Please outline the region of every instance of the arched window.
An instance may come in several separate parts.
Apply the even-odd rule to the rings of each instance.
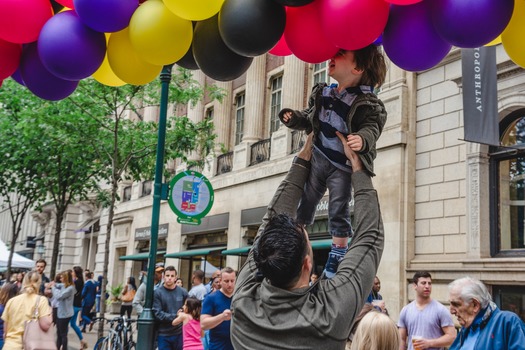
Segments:
[[[500,141],[501,147],[491,149],[491,190],[491,252],[493,256],[508,256],[525,255],[525,133],[525,109],[521,109],[511,113],[500,122]]]

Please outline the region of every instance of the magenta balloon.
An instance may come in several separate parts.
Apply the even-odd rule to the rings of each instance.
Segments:
[[[15,43],[29,43],[37,40],[40,31],[42,27],[53,15],[53,10],[49,0],[0,0],[0,38],[7,41]]]
[[[423,1],[421,0],[385,0],[386,2],[397,5],[408,5],[417,3]]]
[[[334,56],[339,49],[327,38],[322,28],[320,17],[320,8],[321,0],[317,0],[307,5],[299,7],[288,7],[286,10],[286,25],[284,33],[285,39],[288,46],[295,56],[304,61],[310,63],[319,63],[327,60]]]
[[[90,76],[99,68],[103,61],[106,51],[106,41],[104,33],[95,31],[85,25],[74,11],[65,11],[56,15],[46,23],[42,29],[38,42],[38,51],[43,64],[51,73],[62,79],[77,81]]]
[[[19,65],[22,49],[22,45],[8,42],[4,41],[0,39],[0,81],[8,77],[14,73],[17,69]]]
[[[287,44],[285,38],[283,33],[283,35],[277,43],[273,48],[269,50],[269,53],[276,56],[287,56],[292,54],[292,53]]]
[[[82,21],[89,27],[96,31],[109,33],[119,31],[127,27],[134,12],[139,6],[138,0],[74,0],[75,9]]]
[[[383,0],[323,0],[321,4],[321,19],[322,27],[327,38],[329,38],[335,46],[349,50],[356,50],[364,47],[374,42],[378,38],[385,28],[388,19],[389,5]]]
[[[438,35],[432,24],[430,11],[427,0],[413,5],[403,6],[391,5],[389,19],[383,35],[383,46],[388,57],[400,68],[410,71],[419,71],[428,69],[436,65],[447,55],[452,46]]]
[[[39,57],[36,43],[31,43],[31,44],[24,46],[20,66],[20,70],[23,81],[26,87],[35,95],[43,99],[54,101],[64,99],[74,92],[78,84],[78,81],[71,81],[58,78],[47,70],[42,63]]]
[[[508,24],[513,13],[514,7],[514,0],[442,0],[438,1],[429,1],[432,11],[432,20],[437,32],[448,42],[455,46],[463,48],[474,48],[482,46],[490,42],[499,36]]]

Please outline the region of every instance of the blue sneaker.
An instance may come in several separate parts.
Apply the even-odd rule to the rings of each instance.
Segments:
[[[346,253],[347,249],[348,248],[337,248],[333,246],[332,247],[328,257],[327,261],[325,265],[324,274],[326,278],[330,278],[334,277],[337,271],[339,263],[343,258]]]

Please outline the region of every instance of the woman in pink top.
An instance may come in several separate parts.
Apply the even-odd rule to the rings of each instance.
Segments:
[[[177,313],[177,318],[173,320],[172,325],[175,326],[181,323],[183,324],[183,350],[203,350],[204,348],[201,339],[203,336],[203,332],[200,325],[201,301],[194,297],[188,297],[185,302],[182,309]]]

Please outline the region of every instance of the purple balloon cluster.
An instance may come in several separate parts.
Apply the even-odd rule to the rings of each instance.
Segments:
[[[383,44],[386,53],[393,63],[403,69],[410,71],[419,71],[428,69],[439,63],[448,53],[453,45],[462,48],[471,48],[483,46],[498,37],[510,21],[514,8],[514,0],[425,0],[418,3],[403,6],[391,4],[389,18],[383,34]]]
[[[138,0],[74,0],[75,10],[61,12],[50,18],[41,29],[37,42],[24,46],[19,68],[22,80],[29,90],[39,97],[49,100],[60,100],[70,95],[74,91],[80,80],[90,76],[99,68],[103,61],[106,53],[106,43],[105,32],[113,32],[121,30],[127,27],[132,15],[138,6]]]

